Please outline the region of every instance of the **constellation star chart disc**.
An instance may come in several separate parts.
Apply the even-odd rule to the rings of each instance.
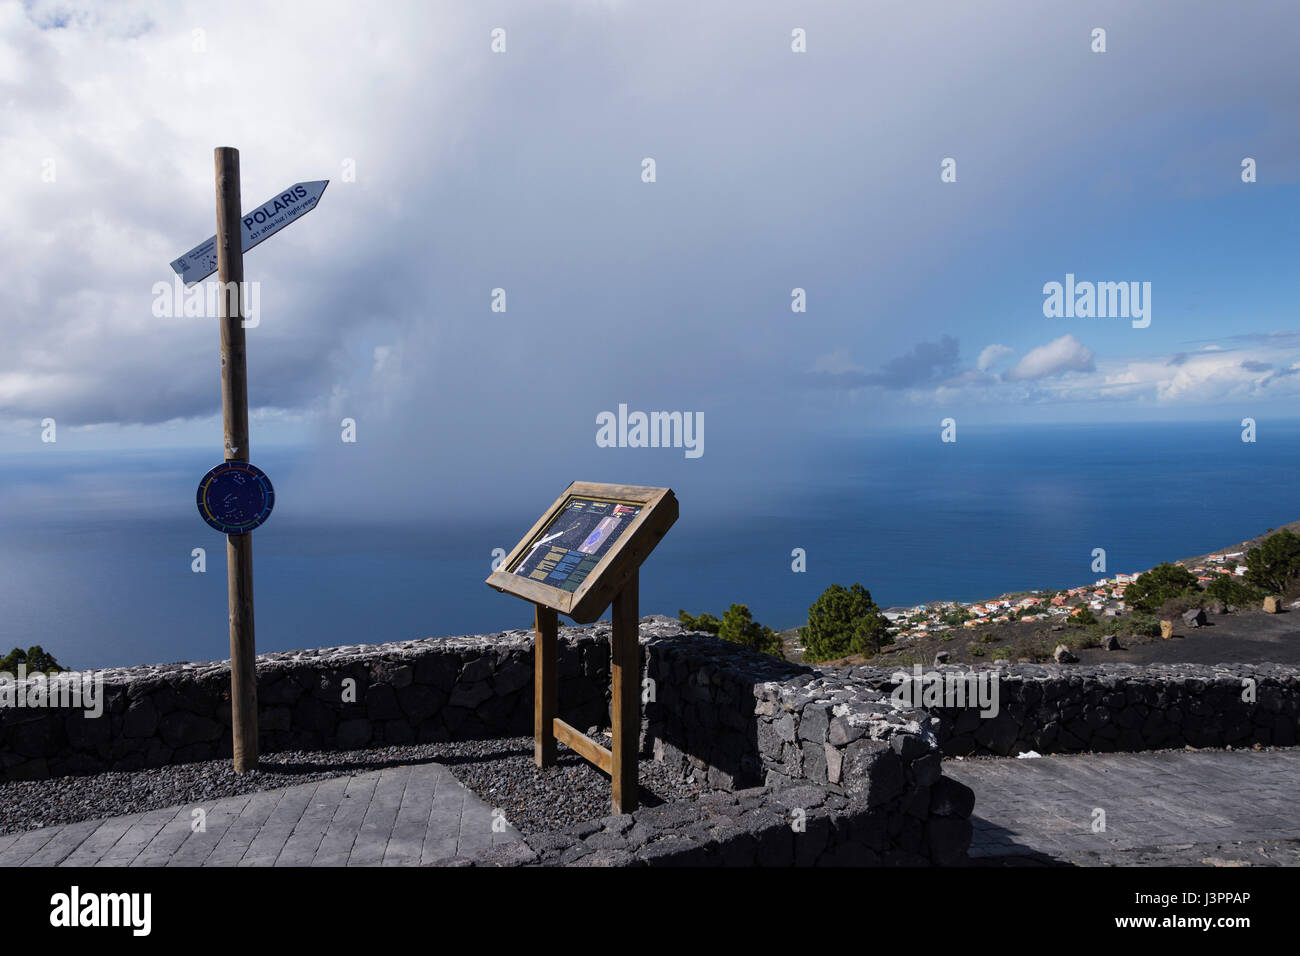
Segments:
[[[211,469],[200,481],[196,496],[197,507],[202,518],[211,528],[226,534],[245,534],[262,525],[270,515],[274,504],[274,490],[268,476],[253,464],[240,461],[227,461]]]

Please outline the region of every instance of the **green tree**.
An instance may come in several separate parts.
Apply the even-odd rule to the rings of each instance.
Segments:
[[[19,664],[25,664],[27,674],[60,672],[66,669],[59,665],[54,656],[44,651],[41,646],[37,645],[25,650],[16,647],[7,655],[0,660],[0,672],[16,674]]]
[[[952,627],[958,627],[964,624],[964,622],[973,618],[973,614],[968,609],[959,606],[943,614],[940,618],[940,623]]]
[[[1207,595],[1227,605],[1242,606],[1260,602],[1263,596],[1259,589],[1251,585],[1242,583],[1231,575],[1224,574],[1218,576],[1206,586],[1205,590]]]
[[[694,616],[679,608],[679,619],[688,629],[705,632],[735,643],[739,643],[758,651],[784,659],[782,640],[774,630],[753,620],[752,615],[747,606],[733,603],[721,619],[707,613]]]
[[[1098,620],[1090,607],[1086,605],[1081,605],[1079,612],[1071,616],[1069,620],[1072,623],[1083,626],[1089,626],[1098,624]]]
[[[810,608],[808,622],[801,633],[808,661],[823,661],[851,654],[874,655],[882,646],[894,642],[888,633],[889,623],[867,590],[855,582],[849,589],[837,584],[829,586]]]
[[[1166,601],[1194,594],[1198,589],[1196,577],[1181,565],[1165,562],[1140,575],[1137,581],[1129,585],[1125,594],[1125,601],[1129,606],[1152,613],[1157,612]]]
[[[1246,583],[1270,593],[1283,594],[1300,576],[1300,537],[1288,530],[1283,530],[1266,538],[1260,545],[1249,550],[1246,557],[1247,570],[1244,576]]]
[[[747,606],[733,603],[725,613],[717,633],[719,637],[780,658],[784,657],[781,639],[772,629],[753,620],[752,615]]]
[[[692,616],[683,609],[679,609],[679,619],[689,630],[705,632],[716,636],[719,632],[722,622],[711,614],[705,613],[698,616]]]

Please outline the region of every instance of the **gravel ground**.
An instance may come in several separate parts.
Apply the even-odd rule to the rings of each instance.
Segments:
[[[611,814],[609,778],[562,745],[556,766],[542,771],[532,763],[533,740],[529,737],[387,747],[352,751],[281,752],[262,756],[259,769],[240,776],[233,772],[229,758],[143,770],[0,783],[0,834],[189,804],[360,773],[403,764],[435,761],[446,765],[460,781],[494,807],[503,808],[507,819],[525,834],[544,832]],[[691,781],[675,779],[663,764],[644,759],[640,764],[641,804],[647,806],[692,796],[704,790]]]
[[[560,745],[556,766],[542,770],[533,763],[533,741],[531,737],[475,742],[483,755],[465,759],[459,756],[443,762],[459,780],[493,807],[503,809],[507,820],[526,835],[559,829],[612,814],[610,781],[608,777],[574,752]],[[708,791],[708,786],[680,778],[661,763],[643,759],[639,764],[640,806],[649,806],[689,798]]]

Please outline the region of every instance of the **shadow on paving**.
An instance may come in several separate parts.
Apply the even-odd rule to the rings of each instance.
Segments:
[[[945,763],[945,773],[972,788],[976,800],[970,856],[973,866],[1065,865],[1088,866],[1300,866],[1300,820],[1294,812],[1295,794],[1300,791],[1300,748],[1275,748],[1266,750],[1178,750],[1131,753],[1052,755],[1030,760],[1007,758],[975,759]]]
[[[974,829],[974,836],[966,865],[977,867],[1070,867],[1078,865],[1071,861],[1049,854],[1018,841],[1016,833],[983,818],[973,813],[970,819]]]

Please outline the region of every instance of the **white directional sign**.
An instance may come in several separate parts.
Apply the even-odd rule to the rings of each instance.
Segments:
[[[313,181],[294,184],[252,211],[244,214],[241,219],[242,252],[246,253],[262,241],[303,216],[316,206],[329,181]],[[216,236],[215,235],[169,264],[187,286],[197,282],[212,274],[217,268]]]

